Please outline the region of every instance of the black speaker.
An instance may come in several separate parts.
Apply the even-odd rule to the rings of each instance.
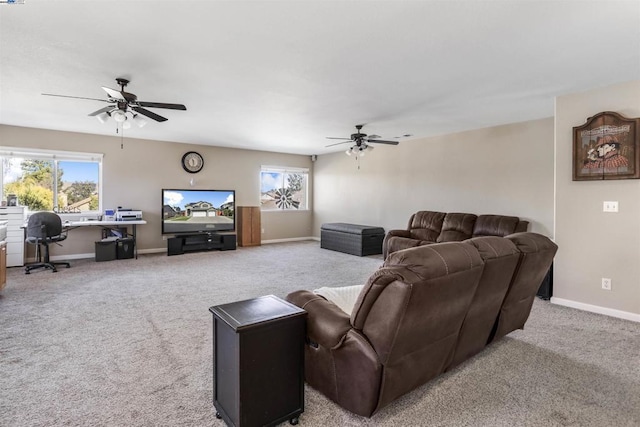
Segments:
[[[552,297],[553,291],[553,264],[552,264],[546,275],[543,280],[537,292],[537,296],[544,300],[548,300]]]
[[[168,256],[176,255],[180,255],[184,253],[183,246],[183,240],[185,240],[181,237],[173,237],[175,238],[171,238],[167,239],[168,250],[167,252]]]
[[[222,250],[235,250],[237,245],[236,242],[236,235],[234,234],[223,234],[225,235],[221,235],[222,245]]]

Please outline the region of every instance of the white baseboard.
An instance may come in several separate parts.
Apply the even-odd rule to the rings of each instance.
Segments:
[[[138,254],[146,254],[161,253],[165,253],[167,252],[167,248],[165,247],[161,248],[157,248],[145,249],[140,249],[138,252]]]
[[[51,261],[60,261],[80,259],[95,258],[95,253],[86,253],[72,254],[57,256],[51,256]],[[298,238],[275,239],[271,240],[264,240],[260,243],[265,244],[280,243],[300,241],[311,240],[315,240],[319,241],[319,238],[311,237],[300,237]],[[166,253],[168,248],[164,247],[165,248],[159,248],[141,249],[137,251],[139,255],[147,254],[162,253]],[[27,263],[31,262],[35,262],[35,258],[31,258],[26,260]]]
[[[80,259],[95,258],[95,253],[84,253],[53,256],[49,257],[53,261],[60,261]],[[166,253],[168,248],[152,248],[150,249],[144,249],[138,250],[138,255],[144,254],[161,253]],[[30,258],[25,261],[28,262],[35,262],[35,258]]]
[[[301,241],[312,240],[316,240],[312,237],[299,237],[295,238],[276,239],[268,240],[262,240],[261,243],[264,244],[281,243],[290,242]]]
[[[609,308],[593,305],[555,297],[551,297],[550,302],[553,304],[574,308],[581,310],[609,316],[632,321],[640,323],[640,314],[633,313]]]
[[[52,256],[49,258],[53,261],[64,261],[78,259],[95,258],[95,253],[90,253],[70,254],[66,255]],[[35,258],[31,259],[28,259],[25,261],[30,262],[36,262]]]

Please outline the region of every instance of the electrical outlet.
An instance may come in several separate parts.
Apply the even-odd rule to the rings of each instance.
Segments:
[[[265,232],[264,228],[262,228],[261,231],[262,234],[266,233]]]
[[[604,201],[603,204],[603,212],[618,212],[618,201]]]
[[[611,288],[612,282],[610,278],[602,278],[602,289],[607,290],[611,290]]]

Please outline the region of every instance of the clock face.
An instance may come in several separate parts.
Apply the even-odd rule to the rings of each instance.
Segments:
[[[185,171],[192,173],[196,173],[200,171],[203,167],[204,163],[203,157],[199,153],[191,151],[184,154],[182,158],[182,165]]]

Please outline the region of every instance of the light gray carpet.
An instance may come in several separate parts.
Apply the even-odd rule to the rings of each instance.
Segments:
[[[181,256],[145,255],[138,259],[97,263],[91,260],[72,260],[72,269],[24,275],[22,269],[9,269],[7,286],[0,294],[0,426],[223,426],[222,421],[215,419],[212,403],[212,317],[208,310],[210,306],[272,293],[281,297],[294,290],[360,284],[383,262],[379,256],[361,258],[319,248],[318,241],[268,245],[225,252],[194,253]],[[438,426],[640,426],[640,324],[560,307],[538,300],[524,331],[514,332],[479,355],[402,398],[368,420],[342,410],[313,389],[306,387],[306,409],[300,420],[302,426],[409,425]]]

